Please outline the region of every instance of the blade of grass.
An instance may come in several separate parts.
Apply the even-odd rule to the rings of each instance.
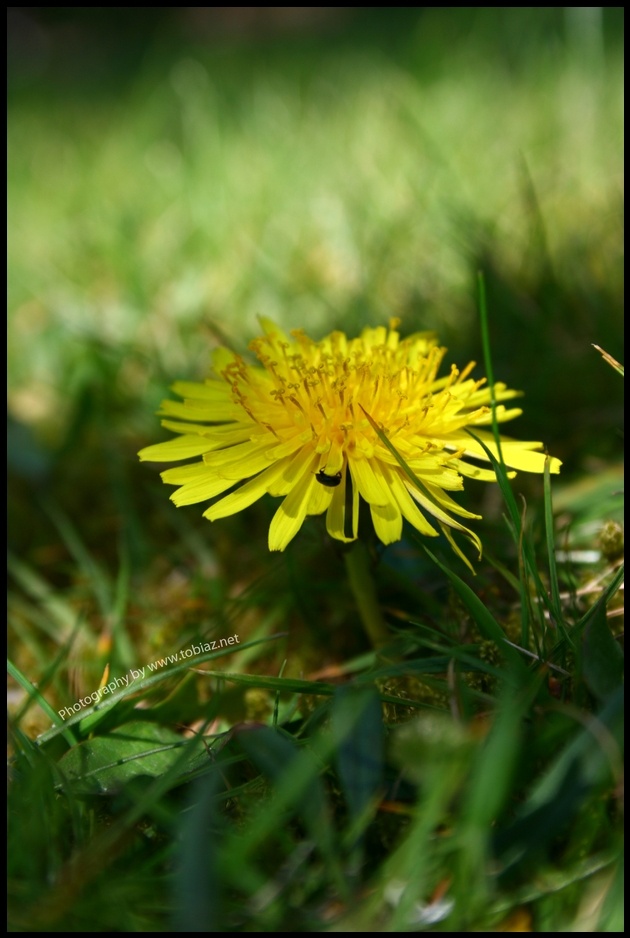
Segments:
[[[575,627],[575,632],[579,634],[583,630],[590,620],[592,616],[598,615],[601,607],[606,607],[615,594],[620,588],[624,580],[624,566],[622,565],[616,572],[611,581],[597,600],[587,611],[578,622]]]
[[[249,821],[246,830],[230,833],[222,845],[221,866],[235,885],[239,882],[239,872],[244,865],[248,867],[253,852],[279,829],[283,828],[286,815],[297,810],[304,812],[304,820],[311,837],[318,846],[329,868],[329,875],[342,897],[348,899],[348,890],[334,846],[335,838],[328,814],[327,798],[319,775],[322,767],[336,747],[336,741],[330,735],[318,739],[317,758],[311,748],[299,749],[285,737],[269,727],[258,727],[240,732],[237,737],[239,744],[253,761],[274,779],[274,798],[263,805]]]
[[[7,668],[9,675],[15,679],[38,705],[42,710],[51,720],[56,726],[60,718],[40,692],[13,663],[10,659],[7,659]],[[74,734],[68,727],[61,725],[55,734],[60,733],[71,746],[76,745],[77,740]]]
[[[466,430],[469,434],[484,450],[497,475],[497,479],[509,511],[512,526],[512,532],[520,553],[522,553],[525,573],[533,579],[539,599],[547,610],[553,615],[554,611],[551,600],[538,571],[538,566],[532,545],[525,535],[524,525],[508,480],[506,475],[501,473],[501,466],[486,445],[472,431]]]
[[[207,932],[222,931],[221,876],[217,845],[217,830],[221,825],[221,817],[217,807],[216,798],[220,785],[220,776],[215,766],[214,771],[196,782],[191,792],[189,809],[185,811],[177,848],[173,886],[175,901],[173,917],[173,930],[177,932]]]
[[[500,435],[496,413],[496,402],[485,281],[483,273],[478,271],[478,287],[479,307],[484,364],[488,380],[491,400],[492,430],[500,460],[495,460],[485,445],[469,430],[470,435],[481,445],[491,461],[506,504],[512,520],[513,530],[519,554],[523,559],[523,572],[532,576],[536,585],[539,598],[544,602],[548,602],[547,593],[540,580],[533,550],[525,537],[523,524],[513,496],[502,454]],[[530,622],[529,593],[526,587],[525,576],[521,576],[521,605],[522,627],[521,641],[524,647],[529,646],[529,626]],[[563,619],[559,601],[556,605],[556,619],[560,626]],[[552,536],[553,524],[547,526],[548,536]],[[555,552],[548,555],[555,560]],[[546,476],[549,476],[547,461],[546,466]],[[538,647],[538,654],[543,651]],[[549,502],[545,504],[551,504],[549,493]]]
[[[339,741],[336,756],[337,767],[343,793],[352,823],[361,819],[366,827],[371,819],[367,811],[371,805],[374,811],[382,792],[384,773],[384,739],[382,710],[379,697],[374,688],[361,688],[343,687],[337,689],[331,709],[331,724],[333,732]],[[360,835],[349,850],[357,850],[353,865],[360,866],[363,854],[363,839]]]
[[[506,641],[505,633],[494,617],[472,589],[433,554],[425,545],[420,542],[422,547],[432,560],[447,575],[455,590],[462,600],[483,636],[495,642],[505,655],[506,659],[515,670],[516,676],[528,670],[519,654]]]
[[[68,654],[81,626],[81,617],[79,616],[74,630],[65,643],[61,647],[53,660],[45,670],[38,682],[37,687],[40,697],[53,679],[59,667],[64,660],[67,660]],[[17,710],[13,717],[16,724],[19,724],[32,704],[37,698],[29,695],[22,706]]]
[[[56,595],[52,587],[29,566],[9,553],[8,558],[8,570],[25,593],[44,607],[58,627],[56,630],[50,630],[49,634],[58,641],[65,642],[73,632],[79,615],[70,605]],[[87,629],[87,620],[82,620],[85,624]]]
[[[485,551],[484,557],[490,564],[505,580],[512,588],[518,596],[521,594],[521,581],[502,563],[495,557]]]
[[[477,279],[478,283],[478,297],[480,321],[480,327],[485,370],[490,393],[492,422],[492,429],[499,456],[499,465],[501,469],[501,476],[507,479],[507,470],[503,459],[500,434],[496,417],[496,399],[491,350],[485,279],[482,271],[478,271]]]
[[[335,694],[338,686],[319,682],[302,681],[297,679],[283,679],[257,675],[252,675],[214,671],[204,671],[200,673],[209,675],[215,678],[242,685],[269,689],[289,693],[331,697]],[[378,676],[389,677],[397,674],[420,673],[443,673],[447,666],[450,659],[445,658],[441,661],[429,660],[425,663],[415,662],[390,667],[377,672]],[[410,699],[384,694],[379,694],[381,701],[415,709],[423,708],[425,704]],[[370,672],[362,678],[356,677],[357,686],[363,681],[372,685],[375,675]]]
[[[601,711],[596,716],[562,705],[562,710],[572,716],[582,725],[580,731],[565,743],[558,754],[542,772],[534,783],[528,796],[519,808],[513,821],[495,834],[495,848],[502,861],[502,874],[506,873],[531,852],[535,853],[554,837],[588,801],[621,781],[623,766],[621,752],[623,725],[623,689],[619,688],[609,699]]]
[[[593,343],[593,347],[600,353],[606,362],[612,367],[624,378],[624,366],[619,362],[611,355],[607,352],[603,350],[600,346]]]
[[[549,457],[545,459],[544,482],[544,512],[550,582],[551,602],[555,623],[571,649],[574,643],[565,625],[557,573],[555,539],[554,535],[555,529],[552,504],[550,472],[549,471]]]
[[[103,616],[107,617],[111,614],[113,603],[112,585],[106,572],[90,553],[85,546],[74,526],[60,508],[50,501],[46,500],[43,505],[44,510],[57,529],[62,540],[89,584]]]
[[[119,553],[119,567],[114,588],[112,607],[110,612],[114,659],[122,669],[128,670],[133,666],[134,656],[134,648],[125,626],[125,612],[129,597],[130,576],[131,572],[129,551],[125,544],[121,542]]]

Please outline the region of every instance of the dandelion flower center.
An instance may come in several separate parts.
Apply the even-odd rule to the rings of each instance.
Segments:
[[[301,331],[294,332],[294,344],[270,334],[250,345],[264,369],[257,376],[260,380],[252,383],[249,369],[241,362],[226,370],[224,377],[231,385],[234,398],[260,426],[265,427],[280,439],[299,438],[312,444],[316,453],[321,455],[321,470],[330,476],[340,472],[348,459],[373,459],[379,440],[364,411],[368,412],[390,437],[400,431],[419,435],[431,426],[434,405],[431,389],[444,353],[424,337],[412,343],[397,344],[395,332],[376,328],[349,342],[343,333],[336,332],[321,342],[314,342]]]

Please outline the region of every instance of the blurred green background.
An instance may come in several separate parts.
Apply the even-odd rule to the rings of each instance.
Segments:
[[[303,327],[317,338],[336,327],[350,332],[400,316],[402,332],[435,328],[458,364],[480,357],[476,271],[486,276],[496,377],[525,392],[524,415],[508,429],[517,437],[542,440],[565,463],[562,480],[598,474],[621,458],[621,396],[617,377],[592,348],[591,342],[622,358],[623,213],[622,22],[621,8],[150,8],[13,8],[9,10],[8,192],[9,196],[9,443],[12,547],[27,551],[51,537],[37,499],[56,500],[96,546],[139,513],[151,519],[156,473],[135,463],[137,448],[166,437],[153,413],[173,380],[203,378],[212,346],[224,341],[241,350],[258,331],[257,315],[270,316],[287,328]]]

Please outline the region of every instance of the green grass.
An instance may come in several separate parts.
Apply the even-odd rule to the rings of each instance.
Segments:
[[[559,9],[452,9],[364,13],[303,34],[225,35],[219,42],[175,19],[116,23],[58,12],[43,20],[48,49],[39,73],[35,46],[11,65],[9,107],[9,708],[10,712],[9,889],[11,931],[621,931],[622,921],[622,379],[591,344],[622,360],[622,59],[615,10],[604,8],[602,24]],[[262,315],[320,336],[337,327],[351,333],[399,315],[402,333],[434,328],[460,366],[475,357],[483,371],[524,391],[523,416],[509,428],[514,437],[542,440],[564,463],[560,477],[504,479],[498,485],[468,486],[460,502],[484,516],[474,527],[485,547],[472,575],[443,537],[428,542],[411,532],[386,549],[367,541],[374,620],[386,621],[391,638],[377,653],[370,648],[344,561],[318,518],[310,519],[282,556],[265,549],[273,499],[210,526],[197,506],[175,510],[155,468],[137,461],[137,450],[165,437],[154,413],[172,381],[203,378],[212,346],[226,342],[244,353]],[[168,663],[179,651],[238,635],[239,643]],[[62,721],[57,714],[118,677],[118,686]],[[485,281],[487,318],[479,316],[478,271]]]

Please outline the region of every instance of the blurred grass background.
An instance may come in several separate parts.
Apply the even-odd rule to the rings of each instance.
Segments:
[[[62,703],[97,687],[105,660],[123,669],[181,646],[205,615],[227,634],[236,624],[253,635],[293,623],[288,674],[343,660],[362,646],[340,629],[349,611],[337,594],[329,600],[336,562],[307,528],[287,557],[269,559],[265,549],[270,503],[210,526],[194,508],[175,511],[154,469],[137,464],[137,449],[166,437],[154,413],[173,379],[203,379],[213,345],[226,343],[242,351],[258,332],[258,314],[319,337],[336,327],[350,333],[400,316],[402,333],[435,328],[454,362],[481,361],[476,278],[480,269],[486,278],[495,377],[525,392],[523,416],[507,431],[523,439],[539,439],[565,463],[553,497],[574,534],[583,520],[587,547],[606,518],[620,516],[622,397],[619,378],[590,346],[594,342],[622,360],[623,302],[623,10],[619,8],[44,8],[9,8],[8,203],[9,543],[19,573],[11,607],[11,647],[33,681],[83,617],[66,679],[50,689]],[[421,560],[410,577],[408,553],[392,551],[384,596],[392,609],[433,590],[434,568]],[[466,488],[465,507],[484,511],[483,543],[502,557],[501,511],[487,489]],[[521,477],[518,488],[530,496],[541,486]],[[298,651],[307,633],[316,651]]]

